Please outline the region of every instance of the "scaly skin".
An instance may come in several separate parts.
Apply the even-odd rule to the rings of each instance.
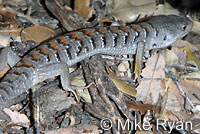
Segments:
[[[69,67],[91,56],[98,54],[121,55],[128,54],[132,54],[141,53],[137,51],[140,44],[144,44],[144,51],[154,49],[167,47],[168,46],[178,39],[183,37],[192,29],[192,23],[188,18],[171,15],[167,16],[158,16],[152,17],[149,21],[138,24],[136,24],[125,26],[111,27],[113,26],[104,27],[100,27],[84,29],[77,31],[65,34],[49,41],[41,44],[35,48],[29,53],[25,56],[9,71],[1,81],[0,86],[0,109],[4,108],[7,104],[13,103],[12,99],[18,96],[29,89],[32,86],[48,78],[60,75],[63,88],[70,91],[73,91],[69,83],[69,78],[68,67]]]

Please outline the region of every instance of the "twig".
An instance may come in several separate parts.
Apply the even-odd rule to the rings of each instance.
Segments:
[[[179,90],[181,95],[185,98],[186,98],[186,99],[192,108],[195,113],[197,110],[195,106],[192,102],[186,95],[186,94],[181,86],[177,77],[168,70],[169,69],[164,68],[165,73],[167,73],[167,74],[174,82],[177,86]]]
[[[200,78],[182,78],[185,80],[189,80],[196,81],[200,81]]]
[[[115,57],[106,55],[102,55],[100,56],[104,59],[114,60],[118,60],[129,61],[134,61],[134,59],[132,58],[119,57]]]
[[[127,81],[132,83],[136,82],[131,78],[124,77],[118,76],[110,76],[111,78],[120,80],[125,81]],[[168,80],[168,78],[141,78],[141,81],[148,81],[152,80],[150,81],[155,80],[157,81],[162,80]]]
[[[11,33],[18,32],[20,31],[14,30],[0,30],[0,33],[5,33],[6,32]]]
[[[199,68],[190,67],[181,65],[173,64],[166,64],[166,67],[172,67],[176,68],[180,70],[191,71],[195,72],[199,71]]]
[[[36,97],[37,95],[36,102],[36,123],[35,121],[36,125],[35,123],[36,127],[35,126],[36,129],[36,134],[39,134],[40,132],[40,104],[39,100],[40,102],[39,91],[36,91]]]
[[[6,7],[9,12],[13,12],[14,13],[18,16],[25,18],[35,25],[39,25],[39,23],[34,19],[30,16],[28,15],[26,15],[15,10],[16,9],[11,9],[13,8],[6,6],[8,7]]]

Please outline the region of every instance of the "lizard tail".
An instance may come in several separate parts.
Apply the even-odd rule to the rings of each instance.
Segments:
[[[33,74],[33,70],[29,68],[21,67],[15,67],[5,75],[0,84],[0,109],[1,109],[6,106],[11,104],[12,100],[16,98],[16,97],[20,95],[29,89],[32,84],[31,75]]]

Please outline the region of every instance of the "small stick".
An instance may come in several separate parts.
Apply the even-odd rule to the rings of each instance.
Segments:
[[[39,134],[40,132],[40,105],[39,101],[40,101],[39,93],[40,92],[36,91],[36,97],[37,95],[36,102],[36,123],[35,121],[36,125],[35,123],[36,127],[35,126],[36,129],[36,134]]]
[[[181,95],[185,98],[187,99],[185,100],[187,100],[194,111],[195,113],[197,110],[195,106],[192,102],[186,95],[186,94],[181,86],[177,77],[168,70],[169,69],[164,68],[165,73],[167,73],[167,74],[174,82],[177,86],[179,90]]]

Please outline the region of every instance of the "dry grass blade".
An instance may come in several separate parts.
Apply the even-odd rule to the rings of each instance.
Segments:
[[[113,74],[112,72],[108,66],[107,67],[107,68],[110,78],[117,88],[121,91],[125,93],[135,97],[137,93],[136,88],[135,87],[131,85],[126,83],[126,82],[123,81],[118,79],[112,78],[114,76],[114,72]]]

